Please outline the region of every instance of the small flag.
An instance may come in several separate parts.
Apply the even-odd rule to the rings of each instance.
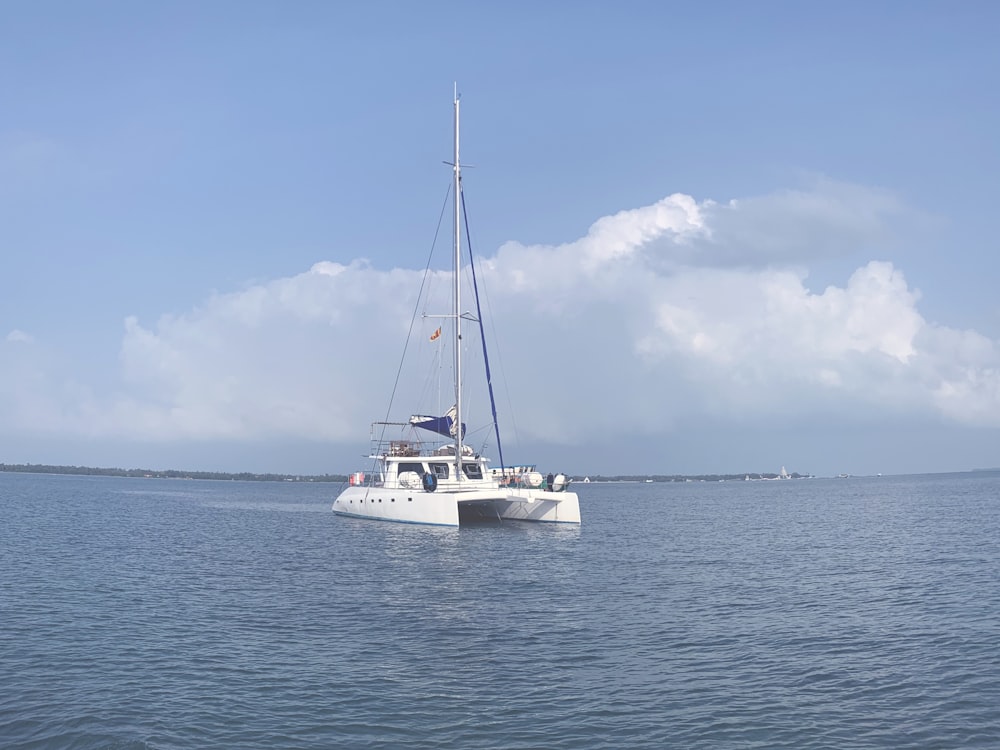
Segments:
[[[442,331],[441,327],[438,327],[433,333],[430,337],[430,341],[434,341],[440,337]]]

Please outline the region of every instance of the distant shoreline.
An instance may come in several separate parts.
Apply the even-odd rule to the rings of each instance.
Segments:
[[[189,479],[229,481],[321,482],[342,483],[347,481],[347,476],[338,474],[316,475],[293,475],[289,474],[240,472],[239,473],[198,471],[106,468],[101,467],[67,466],[32,464],[0,464],[0,472],[86,476],[101,476],[168,479]]]
[[[140,478],[272,482],[325,483],[344,483],[348,481],[348,474],[333,474],[315,475],[270,473],[162,470],[32,464],[10,464],[0,463],[0,472],[78,476],[100,476]],[[772,481],[781,479],[777,473],[740,472],[742,473],[716,474],[669,475],[659,474],[627,475],[580,475],[571,477],[573,484],[640,483],[712,482],[735,481]],[[930,474],[945,473],[1000,473],[1000,468],[978,468],[949,472],[929,472]],[[787,475],[787,479],[813,479],[816,475],[793,472]],[[863,475],[840,474],[839,478],[859,477]]]
[[[110,476],[135,478],[188,479],[227,481],[321,482],[338,483],[347,482],[348,476],[340,474],[307,475],[241,472],[237,473],[200,471],[136,469],[32,464],[0,464],[0,472],[86,476]],[[749,477],[750,481],[779,480],[779,475],[775,473],[744,473],[733,474],[667,475],[656,474],[634,475],[591,475],[586,482],[582,476],[573,478],[574,484],[598,483],[648,483],[710,481],[742,481]],[[811,478],[811,476],[791,472],[789,479]]]

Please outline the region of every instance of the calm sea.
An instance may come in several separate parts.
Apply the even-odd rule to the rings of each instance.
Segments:
[[[329,512],[336,485],[121,479],[0,474],[0,748],[146,749],[239,748],[1000,748],[1000,473],[927,476],[715,483],[578,485],[584,521],[582,528],[521,524],[442,529],[343,519]]]

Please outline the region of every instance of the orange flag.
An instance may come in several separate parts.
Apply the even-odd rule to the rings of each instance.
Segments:
[[[434,341],[440,337],[441,333],[441,327],[438,327],[433,333],[430,337],[430,341]]]

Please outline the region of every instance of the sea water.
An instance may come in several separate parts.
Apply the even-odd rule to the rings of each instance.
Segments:
[[[0,748],[111,748],[116,749],[279,748],[1000,748],[1000,473],[715,483],[577,484],[583,515],[582,527],[511,522],[454,529],[410,526],[335,517],[329,509],[337,487],[327,484],[255,483],[0,474]]]

